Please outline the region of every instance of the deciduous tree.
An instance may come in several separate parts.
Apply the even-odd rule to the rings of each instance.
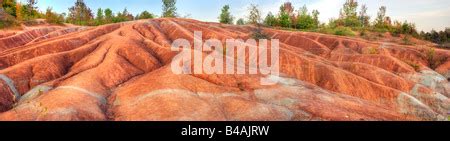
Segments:
[[[379,9],[379,10],[377,14],[377,19],[376,17],[374,25],[377,27],[381,28],[385,28],[386,26],[385,22],[386,14],[386,8],[385,6],[381,6]]]
[[[69,10],[68,21],[71,23],[81,25],[86,25],[92,21],[93,17],[93,15],[90,8],[86,6],[86,5],[83,0],[77,0],[75,3],[75,5],[69,8]]]
[[[368,16],[367,11],[367,7],[364,3],[361,7],[358,17],[358,18],[360,22],[363,27],[368,27],[370,23],[370,16]]]
[[[280,9],[278,15],[278,24],[282,27],[287,27],[287,28],[291,26],[292,21],[291,20],[291,16],[288,14],[294,10],[290,10],[292,9],[292,6],[290,4],[284,3],[284,4],[280,6]],[[293,15],[292,13],[291,15]]]
[[[343,7],[340,12],[340,16],[336,23],[338,26],[357,27],[361,26],[357,16],[357,11],[358,3],[354,0],[346,0],[346,1],[343,5]]]
[[[17,12],[16,15],[16,20],[21,21],[23,20],[23,16],[21,10],[22,12],[22,5],[18,3],[17,2],[15,8]]]
[[[17,13],[16,10],[17,12],[16,7],[17,3],[16,0],[4,0],[1,2],[2,6],[0,6],[0,8],[3,8],[3,11],[11,15],[16,17],[17,16],[16,13]]]
[[[249,10],[248,21],[246,21],[250,24],[259,24],[261,20],[261,14],[260,10],[259,10],[257,5],[253,4],[251,4],[248,10]]]
[[[303,5],[298,11],[297,23],[295,23],[297,28],[302,29],[311,29],[317,27],[318,23],[315,20],[308,12],[306,5]],[[318,11],[315,11],[316,16],[318,16]]]

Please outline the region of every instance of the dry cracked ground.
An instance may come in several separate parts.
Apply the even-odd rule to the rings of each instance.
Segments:
[[[272,29],[263,29],[264,33],[280,41],[280,66],[281,76],[259,75],[224,75],[174,74],[171,70],[171,61],[178,52],[171,51],[170,46],[175,39],[182,38],[192,41],[194,31],[202,31],[204,40],[214,38],[223,41],[230,38],[249,39],[254,30],[253,26],[240,26],[201,22],[196,20],[161,18],[163,19],[144,20],[93,27],[62,26],[44,26],[16,32],[0,31],[0,120],[114,120],[118,121],[127,120],[147,121],[176,120],[200,121],[269,120],[404,120],[445,120],[450,107],[450,85],[448,81],[450,77],[450,50],[434,49],[430,57],[429,47],[403,45],[313,33],[284,31]],[[262,77],[279,80],[278,84],[269,86],[259,85]],[[211,52],[201,52],[205,55]]]

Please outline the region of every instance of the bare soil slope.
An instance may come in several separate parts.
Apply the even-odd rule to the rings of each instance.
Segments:
[[[26,30],[16,33],[0,32],[0,120],[445,120],[450,107],[450,85],[448,81],[450,77],[450,51],[438,49],[431,50],[425,46],[408,46],[314,33],[284,31],[264,28],[263,32],[272,38],[280,40],[280,57],[281,77],[260,75],[177,75],[172,72],[170,63],[177,52],[170,50],[171,42],[178,38],[193,39],[193,31],[202,31],[204,40],[214,38],[223,41],[230,38],[250,39],[255,27],[227,25],[184,19],[164,19],[144,20],[93,27],[54,27],[50,26]],[[278,84],[271,86],[260,85],[260,77],[267,77],[280,80]],[[211,52],[203,52],[204,56]]]

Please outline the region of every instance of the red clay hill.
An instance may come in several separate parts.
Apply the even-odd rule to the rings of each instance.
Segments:
[[[177,53],[170,49],[171,43],[178,38],[193,39],[193,31],[202,31],[204,39],[215,38],[223,41],[229,38],[250,39],[256,27],[218,24],[185,19],[163,18],[105,25],[96,27],[60,26],[43,26],[12,32],[0,30],[0,120],[164,120],[211,120],[215,121],[234,120],[375,120],[446,120],[450,107],[450,85],[448,81],[450,77],[450,51],[418,45],[410,46],[367,40],[314,33],[286,31],[264,28],[262,33],[280,41],[280,66],[281,76],[249,75],[222,75],[174,74],[171,70],[171,61]],[[268,86],[260,85],[260,77],[268,77],[279,80],[279,84]],[[205,55],[211,52],[201,52]]]

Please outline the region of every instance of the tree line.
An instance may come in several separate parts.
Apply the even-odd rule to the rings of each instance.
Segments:
[[[420,33],[420,37],[423,37],[421,38],[438,44],[442,47],[446,48],[450,48],[450,28],[446,28],[444,31],[440,31],[432,30],[430,32],[426,32],[426,33],[422,31]]]
[[[94,16],[92,10],[87,6],[86,5],[83,0],[77,0],[73,6],[69,8],[69,13],[67,17],[66,18],[66,22],[78,25],[101,25],[105,24],[122,22],[135,20],[156,18],[157,16],[154,14],[147,11],[144,11],[134,16],[133,14],[129,12],[127,8],[124,8],[123,11],[118,11],[120,12],[115,13],[109,8],[104,9],[100,8],[97,9],[95,17]],[[165,1],[170,1],[170,3],[175,3],[175,0],[162,0]]]
[[[414,34],[418,35],[414,24],[406,21],[402,22],[396,21],[391,23],[391,18],[386,15],[386,6],[381,6],[378,13],[373,22],[369,21],[371,17],[367,15],[367,6],[363,4],[358,12],[358,3],[354,0],[346,0],[339,13],[339,18],[330,20],[327,24],[319,22],[319,18],[320,12],[316,9],[309,11],[305,4],[296,11],[291,2],[286,2],[280,6],[278,13],[269,12],[264,19],[262,19],[257,5],[250,5],[247,19],[242,18],[237,20],[236,24],[240,25],[243,24],[262,24],[266,26],[297,29],[306,30],[311,30],[328,27],[329,28],[345,27],[350,28],[353,30],[368,30],[382,32],[391,32],[397,34]],[[222,13],[218,20],[222,23],[232,23],[229,19],[233,19],[229,12],[229,5],[225,5],[222,9]]]
[[[346,0],[339,12],[339,17],[336,19],[332,19],[327,23],[320,23],[319,18],[320,11],[316,10],[311,10],[310,12],[305,4],[296,11],[291,2],[284,2],[280,7],[278,13],[274,14],[270,11],[262,20],[260,9],[259,11],[258,6],[253,4],[249,6],[246,19],[241,18],[236,21],[236,25],[253,24],[262,25],[270,27],[275,27],[285,29],[291,29],[308,31],[347,36],[355,36],[357,31],[361,37],[367,36],[368,32],[375,32],[382,36],[381,33],[389,32],[392,36],[399,37],[403,34],[403,40],[405,44],[411,44],[409,38],[413,37],[430,41],[439,44],[448,44],[450,31],[448,28],[444,31],[437,31],[433,30],[427,33],[423,32],[418,33],[415,24],[407,21],[402,22],[398,21],[394,21],[386,14],[387,8],[384,6],[379,7],[377,14],[372,21],[370,16],[366,13],[368,8],[364,3],[360,6],[356,0]],[[219,23],[232,24],[234,18],[230,13],[230,6],[225,4],[222,8],[219,18]]]
[[[68,9],[69,13],[55,13],[50,6],[44,12],[38,11],[36,5],[38,0],[27,0],[27,2],[23,4],[18,2],[15,0],[0,0],[2,5],[0,9],[6,13],[10,16],[14,17],[14,20],[7,19],[8,21],[0,19],[4,25],[0,25],[0,27],[8,26],[17,25],[21,23],[27,23],[32,22],[36,19],[46,19],[47,22],[53,24],[58,24],[69,23],[77,25],[82,25],[93,26],[134,20],[145,19],[152,19],[158,16],[147,11],[144,11],[136,15],[131,14],[126,8],[122,11],[115,13],[109,8],[104,9],[100,8],[96,10],[95,17],[93,12],[86,4],[83,0],[78,0]],[[163,4],[163,12],[161,17],[177,17],[176,8],[176,0],[162,0]],[[8,25],[5,23],[8,22]]]
[[[367,14],[368,7],[364,4],[360,5],[356,0],[346,0],[339,12],[339,17],[335,19],[330,19],[329,23],[320,23],[319,18],[320,12],[316,9],[310,11],[305,4],[296,10],[290,1],[283,3],[280,7],[278,13],[269,12],[263,19],[258,5],[251,4],[248,8],[248,13],[246,18],[239,18],[234,22],[235,18],[231,14],[230,5],[224,5],[218,18],[220,23],[241,25],[248,24],[260,25],[285,29],[291,29],[308,31],[347,36],[355,36],[357,32],[361,36],[367,36],[367,32],[383,33],[388,32],[397,37],[403,35],[404,41],[408,42],[410,37],[413,37],[428,40],[440,44],[444,44],[449,42],[449,34],[450,30],[446,29],[445,31],[417,32],[415,24],[407,21],[402,22],[398,21],[394,21],[386,14],[387,8],[384,6],[379,7],[377,14],[372,21],[372,17]],[[2,5],[3,11],[14,17],[19,22],[28,22],[38,18],[45,18],[47,22],[57,24],[70,23],[78,25],[85,25],[92,26],[143,19],[151,19],[159,16],[147,11],[144,11],[136,15],[131,14],[126,8],[121,11],[115,13],[109,8],[104,9],[100,8],[96,10],[95,17],[93,12],[86,4],[83,0],[77,0],[72,7],[68,8],[69,12],[60,14],[53,11],[51,7],[47,8],[45,12],[38,11],[36,6],[37,0],[27,0],[26,4],[17,3],[16,0],[3,0]],[[162,10],[161,17],[179,17],[176,5],[176,0],[162,0]],[[8,22],[2,22],[3,25]]]
[[[19,21],[29,21],[33,19],[40,18],[44,17],[46,14],[38,11],[36,6],[35,6],[37,2],[36,0],[28,0],[23,4],[19,3],[15,0],[0,0],[0,1],[2,5],[0,8],[2,16],[2,22],[0,22],[0,28],[11,26],[19,25]],[[4,15],[5,12],[8,15]]]

